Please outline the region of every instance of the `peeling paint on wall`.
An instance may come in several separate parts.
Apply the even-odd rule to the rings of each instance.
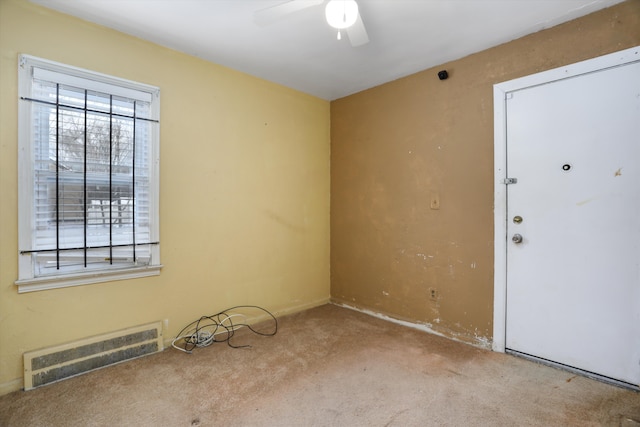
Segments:
[[[492,337],[493,311],[493,185],[493,84],[640,44],[640,1],[625,2],[584,17],[455,61],[331,102],[331,238],[332,298],[338,301],[348,301],[362,308],[375,307],[376,312],[421,324],[450,337],[473,343],[488,343]],[[444,86],[434,75],[442,68],[457,70]],[[432,194],[438,194],[438,209],[431,208]],[[434,301],[430,296],[430,288],[438,289],[439,297]]]

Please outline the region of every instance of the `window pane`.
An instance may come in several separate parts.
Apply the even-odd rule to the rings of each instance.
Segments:
[[[61,108],[60,107],[58,115],[58,125],[57,130],[53,128],[54,134],[50,141],[50,159],[55,163],[57,158],[57,167],[60,172],[68,171],[83,172],[84,156],[84,137],[85,133],[84,118],[83,112]],[[55,137],[57,132],[57,142]]]
[[[30,95],[31,98],[45,102],[55,103],[56,101],[57,85],[53,82],[38,80],[34,79],[32,85],[32,91]]]
[[[76,107],[83,110],[85,103],[85,91],[82,89],[74,87],[62,85],[59,85],[58,101],[60,105],[65,106],[69,106]]]
[[[138,118],[149,119],[153,119],[151,109],[151,103],[147,102],[140,101],[136,101],[136,117]]]
[[[114,96],[112,99],[113,104],[112,105],[112,110],[114,114],[127,116],[132,118],[134,115],[134,101],[129,99]]]
[[[108,113],[110,109],[110,97],[106,94],[93,91],[87,91],[87,109],[94,111],[99,111]]]

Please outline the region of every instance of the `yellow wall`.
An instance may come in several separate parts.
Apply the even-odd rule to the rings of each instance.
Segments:
[[[170,320],[165,338],[175,335],[182,327],[202,315],[212,314],[238,304],[255,304],[281,314],[325,303],[329,298],[329,103],[322,100],[153,44],[19,0],[0,0],[0,394],[22,387],[22,354],[26,351],[157,320]],[[160,181],[161,255],[164,266],[160,276],[24,294],[18,294],[14,282],[17,278],[17,54],[24,53],[161,87],[161,176]]]
[[[640,44],[640,0],[630,0],[618,5],[467,57],[331,102],[331,294],[334,301],[414,323],[424,324],[447,336],[485,346],[491,342],[493,322],[493,220],[493,143],[493,84],[505,81],[635,46]],[[443,69],[449,70],[449,80],[440,81],[436,73]],[[433,196],[439,199],[439,210],[430,209]]]

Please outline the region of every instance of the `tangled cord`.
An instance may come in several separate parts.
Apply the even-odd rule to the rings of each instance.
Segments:
[[[231,343],[231,339],[234,335],[236,330],[246,327],[254,333],[263,336],[274,336],[277,332],[278,325],[277,320],[273,314],[262,307],[250,305],[243,305],[230,308],[213,315],[200,317],[198,320],[192,322],[181,330],[179,334],[175,337],[171,344],[173,348],[191,354],[194,348],[199,347],[205,347],[217,342],[226,342],[231,348],[239,348],[250,347],[250,345],[244,345],[236,346]],[[262,332],[255,329],[250,325],[244,322],[236,323],[231,319],[238,317],[247,318],[242,314],[229,314],[232,310],[245,309],[245,308],[261,310],[269,315],[273,320],[274,324],[274,328],[272,332]],[[181,345],[177,345],[181,341]]]

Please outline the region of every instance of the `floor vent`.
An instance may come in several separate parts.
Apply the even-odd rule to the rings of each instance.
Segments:
[[[162,322],[155,322],[74,342],[24,353],[24,389],[28,390],[88,372],[93,370],[161,351],[163,350],[162,327]]]

